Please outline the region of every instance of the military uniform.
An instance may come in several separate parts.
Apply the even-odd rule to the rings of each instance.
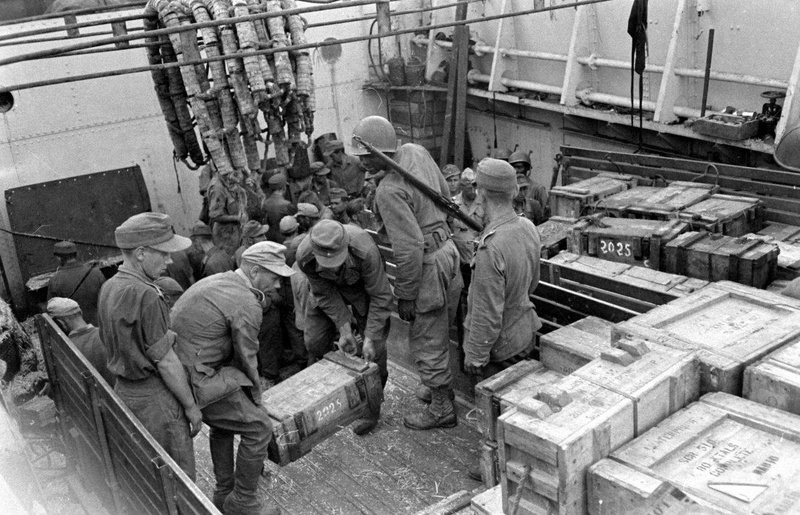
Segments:
[[[81,308],[86,321],[91,324],[98,324],[98,298],[99,292],[106,279],[96,266],[75,261],[59,268],[50,280],[48,290],[47,298],[60,297],[71,298],[77,302]]]
[[[366,172],[359,161],[356,157],[345,154],[342,157],[342,164],[337,164],[330,160],[325,165],[330,169],[333,180],[338,186],[346,191],[351,198],[360,195],[365,183],[365,176]]]
[[[313,357],[319,358],[332,349],[336,329],[351,321],[351,307],[361,333],[376,344],[376,362],[380,369],[381,378],[384,386],[388,377],[387,360],[385,343],[389,330],[389,321],[392,309],[393,296],[384,268],[383,260],[372,238],[360,228],[350,225],[343,225],[347,240],[346,257],[340,269],[336,271],[318,266],[312,247],[312,236],[322,228],[319,224],[312,229],[312,234],[302,240],[297,252],[297,266],[307,278],[315,300],[315,306],[306,311],[304,333],[306,348]]]
[[[548,191],[544,186],[537,184],[531,181],[527,198],[529,201],[529,205],[530,213],[529,218],[533,221],[535,225],[539,225],[544,222],[549,218]]]
[[[209,211],[209,218],[215,245],[225,248],[226,252],[231,253],[238,247],[241,236],[241,229],[239,220],[235,221],[222,221],[218,219],[223,216],[233,216],[240,217],[246,206],[246,195],[243,188],[235,186],[233,192],[221,182],[220,176],[216,175],[211,180],[208,185],[207,195]]]
[[[189,249],[183,251],[171,253],[172,264],[167,265],[167,275],[173,279],[185,290],[191,286],[195,280],[194,273],[189,257],[188,251]]]
[[[450,388],[451,381],[448,305],[458,301],[463,283],[460,273],[458,251],[450,236],[445,214],[437,208],[431,200],[409,184],[397,173],[388,172],[378,186],[376,194],[376,208],[392,246],[396,267],[395,294],[399,299],[414,300],[416,315],[410,326],[409,341],[422,383],[431,388]],[[423,147],[413,144],[404,144],[393,157],[400,165],[442,195],[449,196],[447,185],[434,161]]]
[[[105,347],[100,337],[99,328],[89,324],[85,327],[71,331],[68,336],[73,343],[83,354],[110,386],[114,386],[116,379],[114,375],[110,373],[107,367],[107,357]]]
[[[159,289],[143,274],[123,264],[115,276],[108,280],[101,289],[99,299],[100,309],[99,313],[100,335],[108,353],[108,370],[117,377],[115,390],[126,405],[177,463],[193,478],[195,474],[195,458],[187,419],[182,406],[161,378],[156,365],[172,348],[176,334],[169,330],[169,309]]]
[[[203,278],[228,271],[232,271],[234,268],[233,258],[222,248],[215,245],[206,254],[202,262],[202,270],[201,274]]]
[[[289,215],[294,215],[297,211],[290,201],[284,199],[280,191],[274,191],[265,201],[264,206],[266,214],[266,223],[269,227],[267,234],[267,240],[282,244],[283,238],[279,229],[280,222],[283,217]]]

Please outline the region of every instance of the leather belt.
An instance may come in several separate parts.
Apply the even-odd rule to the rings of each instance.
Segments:
[[[434,252],[443,246],[451,237],[450,232],[441,227],[423,235],[424,241],[424,253],[430,253]]]

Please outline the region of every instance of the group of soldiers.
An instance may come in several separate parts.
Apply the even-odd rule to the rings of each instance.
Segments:
[[[458,190],[448,187],[448,168],[440,170],[426,149],[416,144],[397,145],[395,130],[385,118],[373,116],[361,120],[354,131],[353,156],[345,155],[340,141],[328,147],[329,164],[313,163],[314,178],[299,186],[283,171],[269,176],[260,206],[263,218],[243,222],[242,210],[250,194],[216,187],[229,179],[215,176],[207,187],[209,225],[196,224],[191,239],[175,234],[168,215],[149,212],[132,216],[115,230],[115,240],[124,257],[117,273],[106,281],[93,266],[76,264],[74,245],[64,242],[55,246],[64,270],[81,267],[66,287],[51,287],[48,311],[115,390],[121,399],[191,478],[195,472],[192,439],[206,422],[215,477],[214,504],[226,514],[279,513],[277,507],[258,498],[257,488],[273,430],[262,402],[265,372],[276,369],[281,350],[306,354],[310,364],[335,348],[377,363],[384,386],[388,377],[386,343],[393,311],[409,325],[409,344],[421,382],[416,392],[424,407],[404,417],[404,425],[415,430],[454,427],[457,423],[452,386],[450,328],[463,291],[467,291],[463,346],[465,371],[483,379],[527,357],[533,349],[533,335],[541,325],[529,297],[539,281],[539,234],[530,216],[515,209],[522,181],[529,171],[501,159],[485,158],[475,168],[458,172]],[[386,163],[376,149],[441,196],[455,195],[462,210],[485,228],[479,233],[438,209],[433,200]],[[386,234],[391,244],[395,266],[394,282],[391,286],[379,248],[358,220],[365,211],[371,215],[363,218]],[[380,407],[352,425],[355,434],[365,434],[377,427]],[[318,181],[337,168],[347,172],[336,188]],[[281,349],[280,334],[301,342]],[[80,294],[89,286],[95,290],[94,303]],[[327,203],[313,190],[327,185]],[[336,198],[346,206],[337,216]],[[234,455],[234,435],[241,436]],[[297,202],[286,200],[287,189]]]

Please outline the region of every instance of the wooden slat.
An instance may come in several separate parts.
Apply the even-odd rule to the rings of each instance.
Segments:
[[[540,282],[535,292],[535,296],[550,299],[556,302],[572,309],[579,313],[587,315],[591,314],[613,322],[619,322],[627,320],[639,314],[637,312],[627,309],[574,292],[567,289],[544,282]]]
[[[640,313],[645,313],[657,305],[655,304],[641,301],[637,299],[605,290],[600,288],[574,281],[562,279],[558,285],[568,289],[626,309]]]

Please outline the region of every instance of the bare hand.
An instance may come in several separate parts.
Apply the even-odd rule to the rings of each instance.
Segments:
[[[355,355],[357,352],[357,346],[349,322],[340,328],[340,337],[337,346],[343,352],[349,355]]]
[[[483,376],[483,366],[470,363],[465,363],[464,368],[466,373],[477,376]]]
[[[369,338],[365,337],[363,342],[362,355],[365,360],[369,361],[374,362],[376,356],[376,352],[375,347],[373,341]]]
[[[399,299],[398,302],[398,314],[401,320],[408,322],[414,321],[416,311],[415,308],[415,300]]]
[[[185,410],[185,413],[190,425],[190,432],[191,438],[195,436],[200,432],[202,425],[202,414],[200,410],[195,403],[190,408]]]

